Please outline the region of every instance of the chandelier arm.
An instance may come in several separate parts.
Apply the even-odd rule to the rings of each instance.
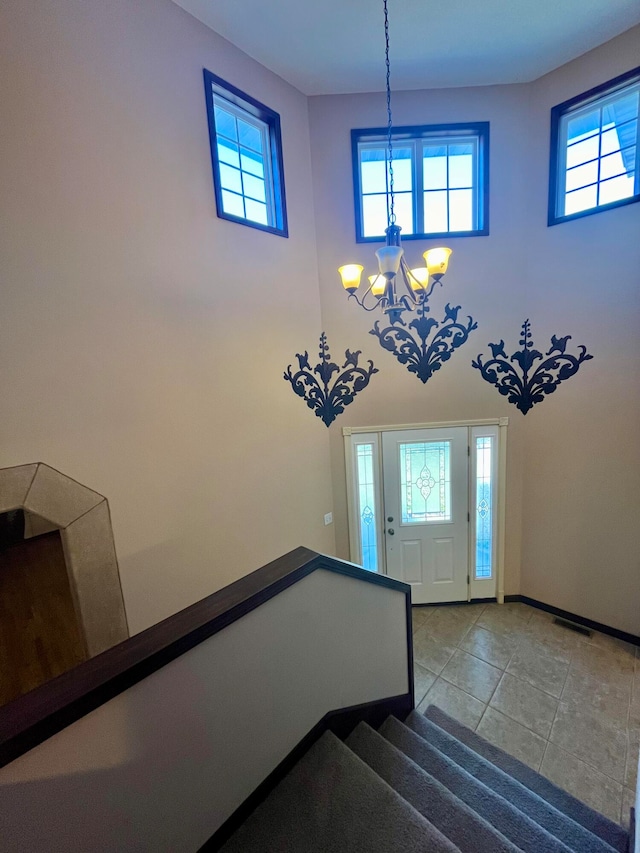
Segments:
[[[355,292],[349,294],[349,299],[354,298],[358,305],[366,311],[371,312],[375,310],[381,303],[384,298],[383,296],[379,299],[376,298],[376,302],[371,305],[371,307],[367,307],[365,303],[367,296],[370,292],[372,288],[368,288],[361,300]]]
[[[422,286],[412,273],[404,257],[402,257],[400,264],[400,269],[403,275],[405,286],[414,305],[419,304],[420,300],[416,296],[417,292],[411,287],[410,281],[412,280],[422,287]]]
[[[397,302],[403,305],[404,309],[410,311],[414,310],[416,303],[417,302],[406,295],[402,295],[402,296],[398,298]]]
[[[432,278],[431,282],[428,288],[425,288],[419,280],[412,273],[404,257],[401,260],[401,268],[407,278],[414,281],[420,285],[420,290],[416,292],[411,287],[412,298],[414,293],[420,294],[420,298],[413,298],[414,303],[419,305],[427,301],[434,291],[435,287],[438,283],[442,284],[442,278],[438,279]]]

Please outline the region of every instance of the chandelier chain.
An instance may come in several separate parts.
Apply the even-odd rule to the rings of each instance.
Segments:
[[[386,96],[388,121],[387,130],[388,164],[388,193],[387,197],[388,219],[389,224],[392,225],[396,223],[395,210],[393,160],[392,123],[391,100],[390,75],[389,44],[389,26],[387,0],[384,0],[385,38],[386,80]]]

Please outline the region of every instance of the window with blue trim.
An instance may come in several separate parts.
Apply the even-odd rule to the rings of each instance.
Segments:
[[[489,234],[488,170],[489,166],[489,123],[470,125],[399,127],[393,133],[393,189],[397,224],[401,226],[403,239],[419,239],[429,236],[467,236]],[[391,175],[388,162],[386,129],[352,130],[352,148],[357,242],[383,241],[388,221]]]
[[[553,225],[565,221],[640,200],[640,148],[639,125],[640,93],[640,68],[619,77],[553,108],[551,112],[551,157],[548,224]]]
[[[217,212],[219,217],[288,237],[283,171],[280,119],[278,114],[205,69],[204,75]]]

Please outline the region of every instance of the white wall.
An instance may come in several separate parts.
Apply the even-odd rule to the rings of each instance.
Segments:
[[[32,853],[55,851],[165,851],[194,853],[327,712],[332,710],[403,694],[408,691],[406,599],[403,593],[319,569],[236,622],[0,770],[0,849]]]
[[[328,335],[346,341],[381,368],[367,391],[330,430],[338,555],[348,555],[348,536],[344,519],[345,493],[341,427],[509,416],[505,592],[526,595],[640,635],[640,581],[638,539],[640,479],[638,310],[640,306],[640,208],[638,204],[550,228],[546,224],[550,107],[637,65],[640,46],[640,26],[535,83],[522,85],[402,92],[393,95],[394,125],[482,121],[491,122],[491,236],[444,240],[455,250],[443,288],[430,300],[436,318],[448,300],[476,318],[480,329],[424,387],[368,334],[375,318],[347,301],[335,269],[343,262],[361,262],[368,273],[375,271],[374,244],[355,244],[349,130],[384,125],[384,94],[311,97],[309,101],[322,311]],[[524,417],[471,367],[472,359],[502,338],[509,354],[518,348],[520,325],[528,317],[532,320],[535,344],[548,350],[550,335],[573,334],[573,344],[587,344],[595,359]],[[404,244],[409,262],[415,266],[430,242]]]
[[[0,276],[2,284],[0,467],[42,460],[109,498],[130,629],[137,632],[300,544],[328,553],[334,549],[333,529],[323,525],[323,515],[332,509],[328,445],[325,429],[281,376],[298,351],[314,351],[321,331],[306,98],[168,0],[6,0],[0,6],[0,218]],[[288,240],[216,218],[202,72],[204,66],[281,113],[290,236]]]
[[[570,344],[586,344],[595,359],[584,365],[583,374],[571,379],[526,419],[523,519],[522,593],[629,632],[640,635],[640,554],[638,534],[640,527],[640,437],[640,203],[546,228],[549,112],[552,106],[637,66],[640,55],[640,26],[606,44],[532,84],[528,127],[532,157],[528,177],[528,248],[524,256],[534,332],[575,335]]]

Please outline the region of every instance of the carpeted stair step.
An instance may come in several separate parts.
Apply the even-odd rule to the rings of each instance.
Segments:
[[[415,732],[391,716],[379,729],[379,733],[435,778],[525,853],[577,853],[501,796],[479,781]]]
[[[360,723],[347,739],[346,744],[384,780],[443,834],[463,853],[519,853],[519,849],[439,782],[378,733],[364,723]]]
[[[414,711],[407,718],[406,725],[419,735],[428,743],[464,769],[475,778],[510,802],[522,812],[563,842],[571,849],[583,853],[617,853],[613,847],[562,812],[515,779],[477,753],[429,719]]]
[[[626,853],[629,842],[628,833],[620,826],[583,803],[522,762],[490,743],[470,729],[452,718],[432,704],[423,715],[445,731],[542,798],[569,817],[603,840],[620,853]]]
[[[458,849],[334,735],[327,731],[303,757],[223,847],[224,853],[350,853],[461,853]]]

